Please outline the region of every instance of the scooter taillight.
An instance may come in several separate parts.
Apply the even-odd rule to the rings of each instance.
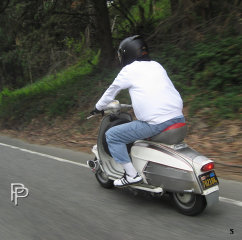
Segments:
[[[201,168],[201,171],[206,172],[211,170],[214,169],[214,164],[215,163],[211,162],[205,165]]]

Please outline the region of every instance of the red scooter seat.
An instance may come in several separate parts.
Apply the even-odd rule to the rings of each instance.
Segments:
[[[175,144],[177,144],[183,141],[186,136],[187,128],[186,123],[177,123],[168,127],[160,133],[148,139],[148,140],[156,142],[158,142],[170,145]]]

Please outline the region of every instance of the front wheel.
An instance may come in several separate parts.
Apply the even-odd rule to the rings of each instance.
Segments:
[[[171,193],[173,203],[180,213],[191,216],[197,215],[199,214],[205,209],[206,205],[206,200],[204,196],[196,194],[190,193],[177,193],[173,192],[175,193]]]
[[[97,172],[95,174],[97,180],[100,184],[103,187],[109,189],[113,187],[114,186],[113,184],[113,180],[110,180],[104,172],[99,168]]]

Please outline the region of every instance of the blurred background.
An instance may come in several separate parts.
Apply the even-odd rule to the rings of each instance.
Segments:
[[[225,176],[236,175],[235,179],[241,177],[242,154],[241,145],[241,76],[242,62],[241,55],[242,39],[241,0],[111,0],[2,0],[0,4],[0,124],[2,133],[45,144],[56,144],[86,151],[95,141],[99,122],[95,120],[85,121],[86,117],[104,91],[111,83],[120,69],[116,55],[117,48],[121,40],[131,35],[141,34],[147,42],[153,59],[161,63],[184,99],[184,111],[189,127],[188,143],[200,151],[214,159]],[[130,103],[128,91],[123,91],[118,98],[121,102]]]

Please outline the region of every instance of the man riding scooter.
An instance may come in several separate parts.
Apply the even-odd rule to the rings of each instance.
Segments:
[[[150,59],[147,45],[139,35],[136,35],[125,39],[119,44],[118,55],[122,68],[120,72],[112,83],[97,103],[94,110],[90,113],[93,115],[101,112],[116,96],[122,89],[128,89],[131,99],[135,115],[137,120],[110,128],[106,133],[106,139],[108,146],[110,152],[115,161],[121,164],[125,172],[123,177],[114,181],[114,186],[121,187],[142,182],[142,178],[134,167],[129,156],[126,145],[140,139],[145,139],[154,136],[158,134],[171,125],[186,122],[182,112],[183,106],[183,102],[180,95],[169,78],[164,68],[158,63]]]

